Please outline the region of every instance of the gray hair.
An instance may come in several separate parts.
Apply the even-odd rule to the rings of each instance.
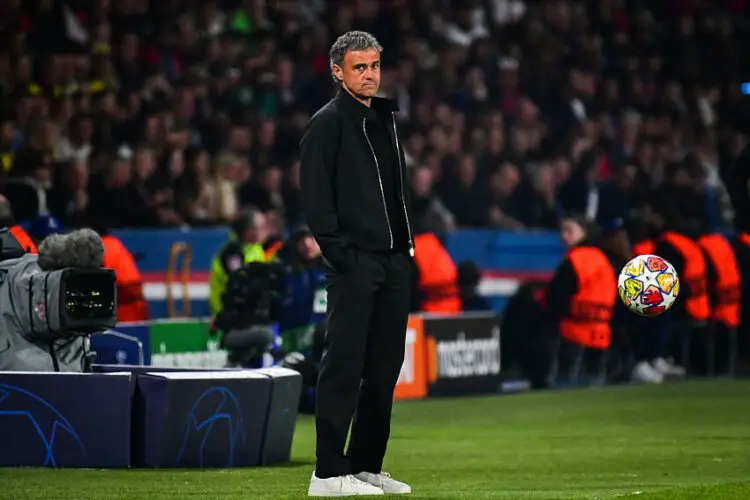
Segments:
[[[372,34],[361,31],[349,31],[338,37],[331,47],[329,53],[329,66],[334,82],[340,83],[333,72],[333,66],[336,65],[343,68],[344,58],[347,51],[363,51],[373,47],[382,53],[383,47]]]
[[[66,234],[53,234],[43,240],[39,246],[38,251],[39,255],[38,264],[41,269],[47,271],[71,267],[91,269],[97,269],[102,267],[104,254],[104,248],[100,235],[91,229],[85,228]]]

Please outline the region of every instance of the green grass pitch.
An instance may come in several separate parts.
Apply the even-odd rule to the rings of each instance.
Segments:
[[[453,399],[398,403],[394,411],[392,437],[385,468],[414,487],[412,498],[456,499],[633,498],[648,500],[697,499],[750,499],[750,381],[721,381],[676,383],[657,387],[623,387],[527,393],[513,396]],[[0,499],[219,499],[276,500],[305,498],[307,484],[314,462],[314,430],[311,418],[300,418],[295,439],[292,464],[283,467],[201,471],[0,469]]]

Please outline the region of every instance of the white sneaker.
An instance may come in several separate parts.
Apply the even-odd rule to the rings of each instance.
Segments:
[[[367,472],[363,472],[355,475],[356,478],[379,488],[386,494],[411,494],[411,488],[408,484],[392,479],[389,473],[385,473],[375,474]]]
[[[370,483],[363,481],[352,475],[347,475],[321,479],[315,476],[313,471],[308,492],[308,497],[340,497],[366,495],[384,495],[383,490]]]
[[[663,375],[652,367],[647,361],[641,361],[633,367],[632,377],[633,381],[651,384],[661,384],[663,381]]]
[[[686,370],[682,367],[671,363],[662,357],[658,357],[653,362],[653,366],[655,370],[659,372],[663,375],[680,376],[685,376]]]

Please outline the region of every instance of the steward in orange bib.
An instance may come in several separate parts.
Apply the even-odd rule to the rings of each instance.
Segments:
[[[136,264],[134,257],[121,241],[116,236],[109,234],[109,225],[107,219],[107,214],[98,214],[88,217],[87,224],[100,235],[104,246],[104,257],[103,267],[114,270],[116,274],[117,306],[117,322],[124,322],[145,321],[149,319],[148,305],[144,296],[142,278]]]
[[[728,240],[719,232],[705,232],[696,240],[706,256],[707,272],[707,278],[711,311],[711,319],[710,332],[714,346],[713,353],[713,359],[709,359],[709,374],[713,375],[718,373],[734,375],[737,356],[737,330],[740,321],[741,277],[734,249]]]
[[[38,253],[36,245],[32,238],[28,234],[22,227],[18,225],[14,225],[9,228],[10,233],[12,234],[23,248],[26,253],[31,253],[35,254]]]
[[[140,273],[132,255],[119,239],[111,235],[101,235],[105,250],[103,267],[113,269],[116,274],[117,298],[117,310],[118,322],[144,321],[149,319],[148,307],[143,294],[143,285]]]
[[[645,239],[647,240],[642,240],[636,243],[632,246],[632,256],[634,257],[640,255],[653,255],[655,251],[655,242],[650,239]]]
[[[711,316],[706,261],[703,251],[696,241],[700,233],[700,224],[695,220],[686,218],[673,207],[661,206],[657,218],[657,223],[663,231],[656,242],[654,253],[670,262],[678,274],[681,286],[678,298],[670,311],[655,319],[672,345],[671,351],[683,366],[690,372],[696,374],[706,374],[709,367],[708,361],[709,321]]]
[[[285,242],[282,238],[270,240],[263,245],[263,248],[266,262],[269,262],[274,260],[285,245]]]
[[[740,312],[741,278],[738,264],[734,249],[727,239],[719,232],[709,232],[700,236],[697,242],[706,255],[707,273],[711,311],[711,319],[729,329],[735,329],[739,326]]]
[[[120,240],[116,237],[107,233],[106,229],[100,228],[99,232],[104,246],[104,258],[103,267],[114,270],[116,274],[117,302],[117,316],[118,322],[125,322],[144,321],[149,319],[148,306],[144,296],[142,279],[133,256]]]
[[[21,226],[15,224],[15,218],[10,203],[6,197],[0,194],[0,227],[8,227],[9,231],[15,238],[27,254],[28,253],[37,253],[37,247],[33,240]]]
[[[670,262],[677,272],[681,283],[680,295],[672,309],[699,323],[705,323],[710,317],[710,305],[708,291],[706,260],[700,246],[690,237],[685,234],[674,229],[675,224],[668,224],[655,246],[654,253]]]
[[[746,363],[750,364],[750,225],[741,230],[737,232],[734,247],[742,282],[740,323],[737,334],[738,338],[738,345],[740,356],[744,359]],[[745,223],[750,224],[750,220]]]
[[[555,324],[561,338],[560,363],[566,363],[567,353],[579,346],[591,349],[601,358],[601,353],[609,348],[611,340],[610,322],[613,316],[616,299],[617,282],[615,273],[608,257],[599,247],[594,245],[593,231],[582,216],[568,216],[561,221],[561,238],[568,251],[547,287],[546,306],[549,319]]]
[[[415,255],[414,260],[418,272],[412,274],[416,280],[415,287],[414,308],[422,312],[448,314],[456,314],[462,312],[462,304],[458,284],[458,272],[457,267],[448,253],[433,232],[425,232],[414,236]]]

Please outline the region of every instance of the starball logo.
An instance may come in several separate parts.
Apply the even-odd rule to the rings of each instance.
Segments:
[[[86,460],[87,456],[86,448],[78,432],[68,419],[52,404],[38,395],[26,389],[0,382],[0,425],[5,426],[7,431],[13,429],[25,442],[25,452],[33,454],[38,453],[43,454],[44,460],[43,465],[55,467],[65,465],[65,460],[81,463]]]

